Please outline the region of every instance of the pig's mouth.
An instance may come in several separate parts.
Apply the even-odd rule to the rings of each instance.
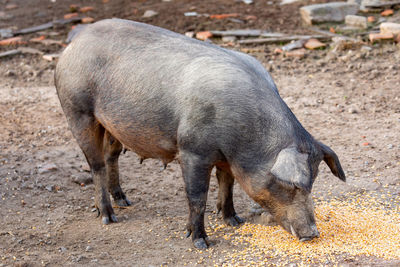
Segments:
[[[309,236],[299,236],[292,225],[290,225],[290,233],[294,236],[298,238],[300,242],[310,241],[311,240],[319,237],[319,233],[317,229],[316,230],[316,226],[312,226],[313,234]]]

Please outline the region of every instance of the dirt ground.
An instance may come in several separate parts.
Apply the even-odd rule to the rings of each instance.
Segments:
[[[56,62],[45,61],[38,55],[24,55],[1,59],[0,64],[0,266],[55,266],[66,265],[167,266],[224,265],[226,252],[241,248],[220,237],[235,230],[229,226],[210,236],[212,247],[204,252],[196,251],[184,232],[188,211],[180,169],[177,163],[172,163],[163,172],[161,162],[147,159],[141,166],[137,157],[132,151],[122,155],[120,162],[122,185],[133,205],[125,209],[115,208],[120,223],[103,226],[93,210],[94,185],[87,182],[90,176],[84,157],[68,129],[56,95],[52,77]],[[320,167],[320,173],[313,189],[313,196],[341,197],[350,192],[357,194],[370,192],[396,199],[400,194],[400,47],[392,44],[378,44],[367,50],[342,51],[335,54],[329,49],[308,52],[304,59],[284,57],[273,52],[277,46],[231,47],[249,53],[259,59],[271,73],[283,98],[309,132],[335,150],[347,175],[347,183],[342,182],[332,175],[324,162]],[[184,33],[190,31],[247,28],[293,33],[307,33],[307,28],[300,23],[298,8],[308,1],[282,6],[276,1],[256,1],[250,6],[233,0],[211,1],[145,1],[111,0],[105,4],[101,1],[90,1],[0,0],[0,9],[5,10],[5,4],[16,3],[18,8],[6,11],[14,15],[13,19],[0,22],[0,28],[12,27],[21,28],[48,22],[69,12],[69,4],[96,7],[88,14],[96,19],[118,17],[142,21]],[[223,223],[216,213],[217,184],[214,177],[211,183],[206,214],[206,223],[212,227]],[[255,220],[250,213],[250,200],[240,187],[235,186],[234,199],[237,212],[249,221]],[[389,261],[372,257],[360,257],[355,261],[348,262],[345,257],[338,257],[339,265],[364,265],[399,266],[400,260]],[[183,13],[188,11],[213,14],[224,13],[239,13],[242,22],[204,18],[183,17]],[[28,39],[43,34],[64,41],[71,25],[57,29],[24,36]],[[62,47],[55,45],[28,44],[46,53],[60,52]],[[159,12],[158,16],[146,19],[141,17],[144,11],[149,9]],[[245,20],[247,15],[255,15],[257,19]],[[271,264],[277,263],[277,259],[271,259]],[[0,52],[10,48],[1,47]]]

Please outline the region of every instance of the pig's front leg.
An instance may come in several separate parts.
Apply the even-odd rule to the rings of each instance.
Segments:
[[[191,235],[195,247],[201,249],[206,249],[208,246],[207,237],[204,225],[204,215],[206,207],[207,196],[212,166],[207,158],[195,154],[190,152],[180,152],[180,163],[185,184],[189,207],[189,218],[187,226],[187,238]]]
[[[234,180],[233,176],[229,173],[221,169],[217,168],[216,172],[217,180],[218,178],[219,189],[217,207],[219,213],[222,209],[222,215],[225,223],[231,226],[237,226],[245,221],[237,215],[234,208],[233,201],[233,192]]]

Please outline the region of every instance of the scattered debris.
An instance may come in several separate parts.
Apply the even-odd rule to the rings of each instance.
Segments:
[[[200,15],[196,12],[186,12],[185,11],[184,16],[189,17],[195,17]]]
[[[62,25],[75,22],[81,21],[81,18],[77,17],[73,17],[75,18],[67,19],[61,19],[50,22],[40,25],[27,28],[13,32],[14,35],[27,34],[36,32],[48,29],[53,27],[56,25]]]
[[[11,14],[7,14],[6,12],[0,11],[0,21],[5,21],[13,19],[15,17]]]
[[[94,9],[94,7],[90,6],[86,6],[81,8],[80,7],[79,12],[84,13],[91,11],[95,10]]]
[[[219,31],[212,31],[210,32],[214,35],[212,36],[229,36],[246,37],[256,37],[261,36],[262,33],[265,33],[259,30],[254,29],[252,30],[244,30],[241,29],[237,30]],[[268,32],[264,32],[266,33]]]
[[[370,33],[369,36],[369,41],[370,39],[371,43],[374,43],[375,41],[382,40],[392,40],[394,37],[395,36],[391,33]]]
[[[46,164],[42,166],[39,166],[38,171],[39,174],[42,174],[52,172],[57,170],[58,168],[55,164],[51,163],[47,164]],[[50,189],[49,191],[51,191]]]
[[[27,54],[34,54],[43,55],[43,52],[37,49],[29,47],[18,47],[18,50],[22,52],[20,53]]]
[[[355,15],[359,9],[359,5],[354,3],[338,2],[330,2],[332,3],[316,4],[302,7],[300,10],[301,16],[304,22],[310,25],[317,23],[332,22],[340,22],[344,21],[346,15]]]
[[[86,17],[82,18],[81,22],[84,24],[89,24],[94,22],[94,18],[90,17]]]
[[[320,36],[297,35],[292,35],[294,36],[286,36],[271,38],[261,38],[251,39],[241,40],[240,39],[239,44],[262,44],[281,43],[286,43],[295,40],[305,39],[309,39],[313,38],[314,39],[327,40],[332,39],[329,37],[320,35]]]
[[[200,40],[204,40],[203,41],[208,39],[212,37],[214,35],[209,31],[203,31],[201,32],[197,32],[196,34],[196,38]]]
[[[232,13],[228,14],[216,14],[210,15],[210,18],[213,19],[221,19],[230,18],[237,17],[240,15],[237,13]]]
[[[22,37],[13,37],[11,38],[5,39],[0,41],[0,46],[5,46],[12,45],[23,44],[27,42],[22,41]]]
[[[308,40],[304,45],[305,48],[310,49],[312,50],[326,47],[326,44],[323,43],[316,39],[312,38]]]
[[[74,12],[76,13],[69,13],[64,15],[64,19],[68,19],[76,17],[78,17],[78,13]]]
[[[306,54],[306,50],[303,48],[299,48],[301,49],[297,49],[290,51],[283,52],[285,53],[283,54],[287,57],[293,57],[300,58],[304,58]]]
[[[308,41],[305,39],[301,39],[299,40],[290,42],[290,43],[282,47],[282,51],[289,51],[302,48],[304,47],[304,44]]]
[[[347,15],[345,18],[345,22],[347,26],[356,27],[360,28],[365,29],[368,27],[367,24],[367,18],[363,16],[351,15]]]
[[[48,61],[52,61],[60,57],[60,54],[46,54],[45,56],[44,54],[42,58]]]
[[[195,33],[192,31],[188,31],[190,32],[186,32],[185,35],[186,36],[190,38],[193,38]]]
[[[18,5],[16,4],[9,4],[5,6],[6,11],[7,10],[11,10],[19,8],[18,7]]]
[[[62,41],[50,39],[46,39],[45,36],[41,36],[37,38],[34,38],[30,39],[30,42],[36,43],[40,43],[46,46],[53,45],[53,44],[62,46],[63,45]]]
[[[388,9],[386,10],[382,12],[381,11],[381,16],[390,16],[394,14],[394,11],[392,9]]]
[[[5,52],[0,53],[0,58],[11,56],[16,55],[21,53],[21,51],[17,49],[12,49],[14,50],[10,50]]]
[[[14,36],[11,29],[0,29],[0,37],[3,38],[9,38]]]
[[[281,0],[283,1],[279,4],[282,5],[290,4],[300,1],[298,0]]]
[[[242,0],[242,2],[248,5],[253,3],[253,0]]]
[[[237,39],[237,37],[235,36],[223,36],[222,39],[223,42],[235,42]]]
[[[142,17],[145,18],[150,18],[155,16],[158,15],[158,12],[157,12],[153,10],[146,10],[143,15]]]
[[[385,22],[381,24],[380,25],[380,32],[384,34],[388,33],[392,33],[394,35],[400,35],[400,23]]]

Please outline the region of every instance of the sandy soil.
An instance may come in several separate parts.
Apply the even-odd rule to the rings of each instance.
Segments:
[[[190,239],[186,239],[184,231],[187,218],[187,206],[180,169],[176,162],[171,164],[161,172],[162,163],[147,159],[141,166],[135,154],[128,152],[120,160],[122,186],[134,205],[125,209],[115,209],[120,223],[103,226],[93,210],[94,186],[86,181],[91,178],[84,157],[70,133],[58,102],[52,78],[55,62],[46,62],[36,55],[24,55],[1,60],[0,79],[0,266],[47,266],[74,265],[183,266],[224,264],[226,252],[241,248],[220,237],[235,230],[229,226],[211,235],[212,248],[201,253],[193,249]],[[343,196],[349,192],[359,193],[370,192],[395,198],[400,195],[400,100],[399,96],[400,80],[400,48],[393,45],[376,45],[372,51],[359,50],[332,55],[330,50],[308,52],[305,59],[286,58],[273,53],[275,46],[259,46],[246,50],[261,61],[271,73],[277,84],[282,96],[305,127],[318,139],[332,147],[339,156],[348,178],[346,185],[334,177],[324,163],[320,165],[320,173],[313,190],[313,195],[326,197]],[[19,8],[13,11],[16,17],[10,23],[18,27],[26,27],[35,22],[43,23],[54,17],[62,17],[70,3],[96,6],[93,16],[97,18],[117,16],[138,20],[145,9],[154,9],[163,14],[148,22],[182,32],[202,29],[259,28],[293,32],[293,30],[304,31],[297,17],[298,4],[287,6],[284,11],[275,1],[272,6],[280,11],[273,12],[258,0],[254,6],[239,5],[233,1],[222,1],[220,6],[214,8],[211,1],[184,1],[180,3],[153,1],[111,1],[107,6],[99,1],[62,1],[57,8],[47,1],[1,1],[18,3]],[[194,18],[173,19],[187,10],[210,13],[227,13],[238,12],[259,17],[256,21],[243,25],[227,21],[208,21],[202,18],[199,23]],[[217,190],[216,179],[212,178],[205,222],[212,227],[223,223],[220,216],[215,214]],[[234,199],[237,212],[249,221],[254,220],[249,212],[250,200],[240,188],[236,185]],[[343,258],[338,259],[341,265],[399,265],[400,261],[387,261],[377,258],[359,257],[358,261],[349,263]],[[60,47],[38,47],[48,52],[60,51]],[[69,28],[62,28],[56,38],[63,39]],[[33,14],[34,18],[23,19],[20,14]],[[41,10],[45,13],[35,18]],[[1,28],[9,25],[1,22]],[[273,13],[276,18],[268,17]],[[125,3],[129,8],[120,5]]]

